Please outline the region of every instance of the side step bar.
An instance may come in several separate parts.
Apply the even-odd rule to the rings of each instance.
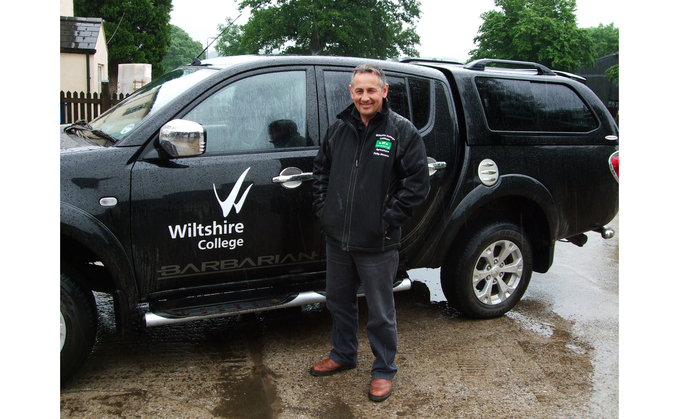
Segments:
[[[144,322],[146,327],[166,325],[189,322],[200,320],[232,316],[241,314],[261,312],[270,310],[301,306],[325,302],[326,297],[323,295],[314,291],[301,293],[291,300],[282,304],[259,306],[255,303],[239,303],[237,308],[228,311],[221,308],[220,312],[200,315],[174,316],[166,313],[158,313],[148,312],[144,314]],[[393,291],[396,292],[409,290],[412,285],[411,279],[405,278],[394,287]],[[359,298],[365,295],[359,294]]]

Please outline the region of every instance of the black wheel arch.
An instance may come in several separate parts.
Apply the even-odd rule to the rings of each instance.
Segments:
[[[558,211],[554,200],[547,188],[535,179],[521,175],[507,175],[501,177],[499,183],[492,187],[478,185],[450,212],[437,245],[429,266],[437,267],[443,264],[451,248],[469,232],[478,229],[480,225],[498,221],[511,222],[521,227],[526,233],[531,244],[534,260],[533,270],[542,273],[547,272],[553,263],[555,239],[559,221]]]
[[[69,265],[69,269],[77,269],[81,274],[84,282],[83,286],[91,290],[109,293],[113,295],[116,315],[116,324],[122,331],[129,318],[129,314],[135,309],[139,299],[139,294],[132,265],[122,245],[112,232],[102,223],[90,214],[70,204],[61,202],[60,209],[60,229],[61,263]]]

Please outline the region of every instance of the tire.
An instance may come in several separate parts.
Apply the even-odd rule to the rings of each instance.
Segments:
[[[61,318],[61,335],[60,374],[62,385],[70,379],[81,366],[91,351],[96,337],[98,316],[95,302],[92,292],[83,288],[77,280],[77,275],[73,272],[62,268],[61,277],[61,302],[60,306]]]
[[[451,306],[469,318],[486,319],[500,317],[513,308],[520,300],[528,286],[532,274],[533,260],[531,245],[522,229],[513,223],[499,222],[479,227],[463,237],[452,249],[441,270],[441,283],[443,292]]]

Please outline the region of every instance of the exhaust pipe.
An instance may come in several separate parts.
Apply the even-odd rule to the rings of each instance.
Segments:
[[[583,233],[574,236],[569,237],[565,239],[565,240],[574,244],[577,246],[582,247],[587,243],[588,237]],[[607,240],[613,238],[615,235],[615,231],[608,226],[604,226],[593,230],[594,231],[600,233],[602,238]]]
[[[602,238],[607,240],[613,238],[615,235],[615,231],[611,228],[607,226],[602,227],[595,230],[593,230],[599,233],[600,233]]]

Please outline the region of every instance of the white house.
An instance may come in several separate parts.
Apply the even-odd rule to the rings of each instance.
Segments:
[[[108,81],[108,54],[102,18],[95,18],[73,17],[73,0],[61,0],[60,41],[60,87],[61,91],[101,93],[101,81]]]

